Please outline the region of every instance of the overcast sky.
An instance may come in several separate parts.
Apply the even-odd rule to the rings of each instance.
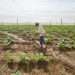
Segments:
[[[19,19],[17,19],[21,22],[25,22],[23,21],[28,22],[37,22],[35,21],[42,22],[59,22],[62,15],[62,17],[64,22],[74,22],[75,20],[75,0],[0,0],[0,22],[8,22],[6,21],[11,22],[9,21],[15,22],[16,20],[17,15]]]

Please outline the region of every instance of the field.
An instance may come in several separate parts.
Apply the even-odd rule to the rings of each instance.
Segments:
[[[39,51],[41,50],[39,45],[38,45],[36,41],[39,41],[39,35],[37,31],[37,27],[36,27],[33,25],[0,25],[0,75],[75,75],[75,25],[44,25],[43,28],[45,29],[46,33],[45,37],[46,47],[46,48],[44,49],[45,53],[44,55],[43,52]]]

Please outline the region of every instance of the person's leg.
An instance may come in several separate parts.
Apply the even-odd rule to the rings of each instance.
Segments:
[[[42,53],[46,54],[46,45],[44,39],[40,40],[40,52],[44,52]]]

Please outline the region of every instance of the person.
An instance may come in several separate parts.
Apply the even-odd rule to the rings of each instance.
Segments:
[[[46,47],[45,38],[45,34],[46,34],[44,29],[42,25],[39,25],[39,23],[38,23],[38,27],[39,39],[40,51],[41,53],[42,51],[45,55],[46,51]]]
[[[39,27],[39,23],[37,21],[35,24],[36,27]]]

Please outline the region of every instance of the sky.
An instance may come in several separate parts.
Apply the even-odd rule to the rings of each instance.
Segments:
[[[75,23],[75,0],[0,0],[0,22],[17,22],[18,19],[18,22],[43,22],[56,23],[60,23],[61,19],[62,16],[62,20],[65,24],[66,22],[71,23]]]

